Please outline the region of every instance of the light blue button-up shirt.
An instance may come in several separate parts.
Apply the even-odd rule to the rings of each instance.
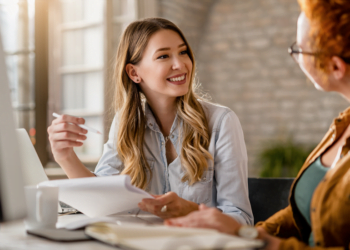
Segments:
[[[170,191],[175,192],[181,198],[192,201],[199,204],[202,203],[212,207],[217,207],[225,213],[233,217],[239,222],[243,224],[253,225],[253,217],[248,192],[247,156],[243,133],[239,120],[235,113],[229,108],[205,102],[201,102],[209,124],[209,129],[211,136],[208,151],[213,156],[214,161],[208,160],[208,170],[204,172],[201,181],[189,186],[187,182],[183,183],[181,180],[184,174],[184,170],[181,164],[180,157],[180,153],[182,144],[181,135],[182,121],[180,117],[176,116],[170,132],[170,140],[174,146],[178,156],[173,162],[167,165],[165,142],[164,137],[148,105],[146,103],[145,114],[147,121],[144,143],[144,150],[145,156],[153,173],[153,176],[146,190],[153,194],[164,194]],[[115,131],[118,121],[114,118],[110,131],[108,140],[104,146],[103,154],[95,170],[95,175],[100,176],[107,176],[120,174],[123,168],[123,164],[118,156],[115,143]]]

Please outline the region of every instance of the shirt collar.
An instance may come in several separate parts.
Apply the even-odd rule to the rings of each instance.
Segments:
[[[146,126],[148,128],[155,132],[162,133],[151,110],[147,102],[145,104],[145,108]],[[179,128],[182,127],[182,119],[176,114],[175,118],[170,131],[170,134],[176,136],[174,137],[178,137],[179,131],[180,131]]]
[[[349,125],[350,121],[350,108],[347,108],[345,111],[341,112],[337,118],[335,118],[331,126],[331,130],[335,132],[334,136],[335,138],[333,139],[337,139],[340,135],[341,136],[345,130]]]

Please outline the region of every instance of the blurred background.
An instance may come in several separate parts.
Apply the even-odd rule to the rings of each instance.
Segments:
[[[83,147],[75,150],[81,159],[92,171],[102,153],[102,147],[107,138],[113,115],[112,105],[113,85],[111,78],[113,71],[113,62],[120,35],[126,26],[132,21],[148,17],[161,17],[171,20],[181,28],[194,51],[198,67],[197,75],[203,90],[211,96],[211,101],[227,106],[237,114],[242,124],[249,157],[249,176],[294,176],[310,151],[323,137],[334,117],[347,107],[347,102],[336,94],[326,94],[316,90],[287,52],[288,47],[295,41],[296,23],[300,10],[296,0],[27,0],[0,0],[0,30],[5,51],[14,111],[18,127],[26,128],[48,175],[52,178],[62,178],[64,174],[54,161],[51,153],[46,131],[53,118],[51,113],[67,114],[84,117],[88,125],[104,132],[102,136],[91,134]]]

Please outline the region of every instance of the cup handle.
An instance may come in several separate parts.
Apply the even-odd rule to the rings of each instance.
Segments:
[[[38,191],[36,195],[36,218],[38,222],[42,222],[42,198],[43,192],[39,190]]]

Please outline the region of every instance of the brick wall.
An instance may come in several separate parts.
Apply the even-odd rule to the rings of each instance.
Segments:
[[[297,142],[306,145],[315,145],[321,140],[335,116],[348,106],[347,102],[336,93],[324,93],[316,90],[310,81],[308,81],[297,65],[287,53],[288,46],[295,41],[296,23],[299,13],[299,7],[296,0],[218,0],[214,1],[204,0],[158,0],[160,15],[173,21],[181,28],[194,48],[196,55],[199,79],[205,89],[211,96],[213,101],[229,107],[237,114],[240,119],[243,129],[249,157],[249,176],[255,176],[259,174],[260,170],[256,157],[261,150],[273,140],[284,139],[291,137]]]
[[[205,27],[208,20],[208,16],[212,6],[215,1],[216,0],[158,0],[158,8],[159,16],[163,17],[173,22],[180,27],[185,34],[186,38],[190,44],[194,52],[198,52],[198,48],[201,41],[202,36],[205,31]]]

